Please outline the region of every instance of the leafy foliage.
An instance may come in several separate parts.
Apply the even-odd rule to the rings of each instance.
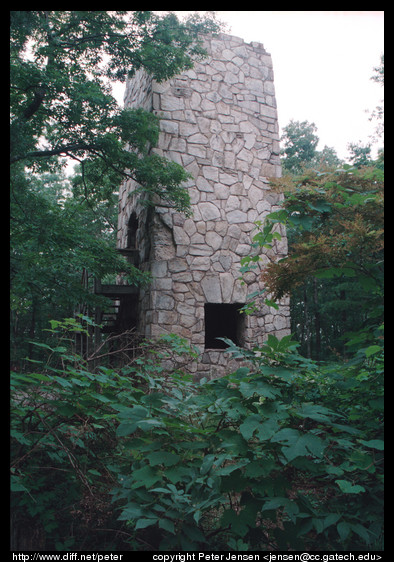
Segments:
[[[44,342],[49,318],[57,320],[74,313],[80,303],[91,308],[98,305],[105,307],[106,303],[93,294],[93,275],[100,279],[108,275],[124,272],[131,284],[140,284],[148,280],[139,270],[132,266],[116,251],[114,235],[116,221],[114,197],[93,204],[87,199],[70,196],[71,183],[59,174],[48,174],[28,178],[21,174],[15,174],[11,180],[11,246],[10,250],[11,294],[11,341],[12,361],[19,363],[27,354],[32,358],[37,357],[28,341],[39,335]],[[87,270],[91,274],[88,286],[81,284],[82,273]]]
[[[271,335],[262,349],[247,351],[230,344],[229,352],[246,360],[248,365],[221,379],[194,383],[181,372],[168,373],[163,364],[169,352],[181,354],[189,351],[185,341],[168,335],[161,350],[147,347],[148,353],[119,371],[102,367],[93,373],[62,343],[48,349],[51,360],[42,371],[13,375],[12,476],[15,524],[28,520],[30,526],[41,522],[51,548],[80,548],[81,541],[87,549],[90,540],[82,534],[100,530],[98,506],[106,504],[105,527],[120,531],[131,549],[194,550],[208,547],[213,550],[234,549],[295,548],[308,549],[319,543],[319,549],[371,549],[381,536],[382,478],[381,400],[377,389],[381,388],[381,346],[369,349],[346,369],[322,368],[298,355],[289,336],[279,341]],[[78,534],[70,534],[71,523],[81,512],[81,506],[91,505]],[[81,330],[75,320],[53,323],[54,332]],[[57,500],[62,489],[65,500],[61,508]],[[361,414],[368,406],[369,418]],[[108,499],[111,488],[112,508]]]
[[[83,182],[88,194],[92,187],[97,198],[101,183],[117,185],[125,178],[132,177],[144,187],[150,196],[153,192],[182,211],[188,209],[188,195],[181,186],[188,176],[181,167],[157,155],[150,155],[148,148],[156,143],[158,132],[157,119],[147,112],[120,109],[111,93],[110,80],[124,81],[142,67],[158,81],[165,80],[184,69],[191,68],[194,60],[206,54],[201,46],[200,33],[217,31],[219,27],[212,16],[204,18],[195,15],[181,23],[173,13],[161,18],[151,12],[97,11],[30,11],[11,13],[11,164],[22,164],[35,170],[46,171],[59,165],[59,156],[66,156],[82,163]]]
[[[292,308],[294,329],[301,341],[312,341],[311,333],[321,337],[317,343],[320,353],[324,347],[328,358],[330,349],[345,352],[343,337],[345,333],[356,331],[362,327],[374,329],[383,319],[383,263],[384,225],[383,194],[384,184],[382,171],[376,168],[358,169],[347,167],[331,172],[310,171],[299,177],[274,180],[273,184],[286,190],[284,209],[270,217],[286,225],[289,242],[289,254],[287,258],[267,266],[263,274],[267,289],[276,298],[280,298],[283,294],[290,293],[295,304]],[[303,334],[297,326],[303,329]]]
[[[304,167],[331,167],[341,165],[341,162],[336,153],[335,148],[324,146],[323,151],[318,151],[317,147],[319,140],[315,123],[310,123],[306,121],[301,122],[292,120],[284,127],[281,139],[283,147],[281,153],[283,157],[282,162],[282,167],[287,173],[296,174],[301,173]]]

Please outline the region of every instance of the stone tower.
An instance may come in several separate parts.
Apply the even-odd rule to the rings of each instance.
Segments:
[[[119,199],[118,249],[135,255],[140,268],[153,274],[153,282],[138,298],[137,329],[145,337],[154,337],[164,333],[176,333],[186,338],[200,350],[200,356],[193,368],[197,376],[219,376],[232,367],[228,354],[224,355],[224,343],[217,337],[227,337],[239,345],[249,348],[262,343],[270,333],[280,337],[289,334],[289,302],[283,298],[278,310],[264,306],[255,314],[247,316],[238,311],[249,295],[263,288],[258,269],[240,281],[240,260],[251,253],[251,239],[255,233],[255,223],[277,208],[282,196],[270,189],[269,178],[281,176],[279,155],[278,126],[271,57],[260,43],[246,43],[239,38],[223,34],[205,40],[208,57],[189,70],[162,84],[157,83],[141,70],[126,84],[125,107],[142,107],[161,116],[159,142],[155,152],[181,164],[194,177],[187,185],[191,198],[192,216],[188,218],[159,204],[151,212],[142,206],[131,179],[121,186]],[[263,258],[262,263],[285,256],[287,251],[286,236],[282,231],[282,239]]]

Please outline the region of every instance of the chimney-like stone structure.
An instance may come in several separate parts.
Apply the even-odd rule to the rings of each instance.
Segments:
[[[251,294],[264,288],[259,273],[266,262],[286,256],[287,250],[286,234],[281,230],[282,240],[276,241],[273,250],[266,250],[255,271],[247,273],[241,282],[240,263],[243,257],[252,253],[251,241],[256,231],[255,221],[264,221],[265,216],[278,208],[283,195],[270,189],[269,178],[281,176],[277,114],[271,57],[260,43],[246,43],[240,38],[222,34],[204,41],[209,56],[191,69],[164,83],[157,83],[143,71],[139,71],[128,81],[125,94],[125,108],[141,107],[160,116],[160,137],[155,152],[182,165],[194,177],[186,184],[191,198],[192,216],[187,217],[159,204],[152,211],[143,206],[134,181],[128,180],[121,186],[119,200],[118,249],[138,254],[139,268],[152,273],[153,283],[139,294],[137,329],[141,335],[149,338],[168,333],[175,333],[185,338],[199,350],[199,358],[191,368],[197,377],[222,375],[237,367],[237,360],[230,361],[220,337],[227,337],[238,345],[250,348],[263,344],[269,333],[281,337],[290,333],[289,303],[286,298],[280,302],[278,310],[264,305],[255,313],[247,315],[238,312]]]

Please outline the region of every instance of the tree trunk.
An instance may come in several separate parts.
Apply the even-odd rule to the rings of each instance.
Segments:
[[[314,294],[315,316],[315,327],[316,337],[315,335],[316,341],[316,359],[319,360],[321,352],[321,330],[320,315],[318,303],[318,291],[317,280],[315,279],[313,280],[314,288]]]
[[[304,287],[304,313],[305,335],[307,355],[307,358],[311,358],[311,333],[310,329],[309,310],[309,304],[306,287]]]

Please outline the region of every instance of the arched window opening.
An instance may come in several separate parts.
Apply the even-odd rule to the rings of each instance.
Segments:
[[[130,249],[137,249],[137,240],[138,220],[136,215],[137,214],[133,212],[130,217],[129,222],[128,220],[127,242],[127,248]]]

